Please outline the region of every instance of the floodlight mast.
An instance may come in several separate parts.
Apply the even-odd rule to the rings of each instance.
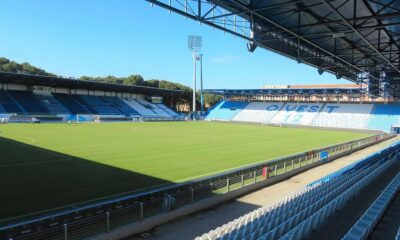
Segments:
[[[201,54],[199,55],[200,63],[200,95],[201,111],[201,116],[203,116],[204,110],[204,104],[203,87],[203,65],[202,67],[203,63],[203,54]]]
[[[197,53],[201,51],[202,43],[202,36],[190,35],[188,37],[188,48],[191,52],[192,50],[193,64],[193,108],[192,106],[193,114],[193,119],[195,119],[196,107],[196,78],[197,72],[196,65],[197,65],[196,61],[198,60]]]

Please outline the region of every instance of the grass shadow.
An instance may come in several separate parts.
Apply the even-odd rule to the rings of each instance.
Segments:
[[[12,218],[47,212],[68,206],[72,208],[85,202],[94,202],[117,195],[129,192],[137,192],[154,187],[162,185],[172,184],[172,182],[135,172],[130,171],[72,156],[63,154],[5,138],[0,137],[0,187],[1,191],[0,206],[0,223],[11,219]]]

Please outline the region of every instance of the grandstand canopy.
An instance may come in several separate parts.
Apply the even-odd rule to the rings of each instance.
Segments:
[[[368,83],[370,88],[369,93],[376,96],[391,96],[400,100],[400,35],[400,1],[394,0],[249,0],[146,0],[151,3],[224,31],[248,40],[248,50],[253,51],[258,47],[268,49],[294,59],[300,63],[305,63],[317,68],[319,73],[328,72],[335,74],[337,78],[342,78],[359,83]]]
[[[131,93],[135,94],[154,95],[164,96],[167,95],[175,95],[188,96],[188,94],[181,90],[175,90],[138,86],[130,86],[118,84],[114,84],[91,81],[87,81],[70,78],[54,77],[43,76],[39,75],[25,74],[16,73],[0,72],[0,84],[5,83],[24,84],[30,86],[44,86],[74,89],[100,90],[104,91],[121,92]]]
[[[203,91],[206,93],[220,95],[228,97],[233,96],[245,96],[268,95],[314,95],[337,94],[353,94],[355,95],[363,93],[363,89],[357,89],[351,88],[347,89],[341,88],[308,88],[310,89],[305,88],[301,89],[301,88],[294,89],[288,88],[277,88],[273,89],[207,89]]]

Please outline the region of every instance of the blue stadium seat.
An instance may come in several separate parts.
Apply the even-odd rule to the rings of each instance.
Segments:
[[[206,120],[218,120],[227,121],[232,120],[235,115],[237,114],[249,104],[248,102],[238,102],[224,101],[222,102],[221,102],[219,106],[218,106],[212,111],[207,115]]]
[[[101,97],[97,96],[87,95],[72,95],[73,98],[87,109],[93,114],[104,115],[122,115],[122,112],[118,109],[104,101]]]
[[[121,111],[124,115],[129,116],[139,116],[140,114],[128,105],[122,100],[120,98],[108,96],[103,96],[105,97],[101,97],[103,101],[107,102],[110,106],[113,106]]]
[[[6,114],[7,113],[16,113],[21,114],[25,113],[23,109],[18,106],[18,105],[9,94],[8,92],[0,90],[0,103],[2,106]]]
[[[259,208],[199,237],[195,238],[198,240],[219,239],[227,239],[231,240],[238,239],[302,239],[309,235],[313,229],[318,228],[330,216],[336,211],[341,208],[351,199],[377,178],[386,170],[393,166],[396,162],[397,158],[393,153],[400,148],[400,142],[387,148],[377,154],[372,155],[351,166],[346,173],[333,174],[329,180],[325,181],[319,181],[315,184],[306,187],[293,195],[285,198],[273,205]]]
[[[89,111],[73,98],[72,95],[64,94],[54,94],[54,97],[61,103],[73,114],[91,114]]]
[[[62,105],[57,99],[50,95],[46,96],[38,96],[38,97],[43,105],[53,114],[70,114],[70,113],[67,108]]]
[[[385,131],[389,131],[393,125],[400,124],[400,104],[375,104],[375,106],[372,112],[372,116],[368,124],[368,128],[371,129],[381,130]]]
[[[10,95],[14,98],[25,111],[30,114],[49,114],[49,110],[43,106],[39,100],[33,95],[33,93],[26,91],[8,91]]]

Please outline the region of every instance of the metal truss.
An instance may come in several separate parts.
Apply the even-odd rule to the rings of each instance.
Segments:
[[[368,83],[372,86],[378,86],[377,95],[389,93],[395,97],[400,99],[400,51],[400,1],[396,0],[273,0],[266,1],[259,0],[145,0],[153,4],[184,16],[185,18],[194,20],[225,32],[242,38],[248,42],[248,50],[253,51],[258,47],[265,48],[306,64],[316,67],[320,73],[326,71],[334,74],[339,78],[344,78],[357,83]]]

